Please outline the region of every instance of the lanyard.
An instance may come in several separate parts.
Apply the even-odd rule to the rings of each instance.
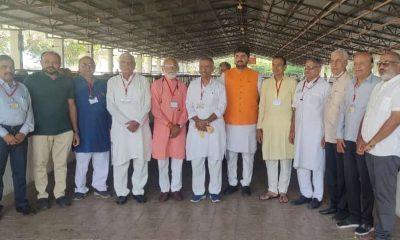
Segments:
[[[94,86],[94,81],[92,82],[87,82],[89,93],[89,97],[92,97],[93,96]]]
[[[275,81],[276,92],[277,98],[277,100],[279,96],[279,92],[283,81],[283,79],[279,81],[279,86],[276,80]]]
[[[200,100],[202,101],[204,93],[204,88],[202,83],[200,80],[201,90],[200,88],[201,92],[201,99]]]
[[[12,92],[10,93],[7,92],[3,85],[0,85],[2,89],[9,98],[13,98],[12,97],[18,88],[19,86],[18,82],[16,82],[16,85]]]
[[[132,82],[135,75],[135,73],[133,73],[129,79],[128,81],[128,85],[127,83],[126,85],[123,77],[121,74],[121,78],[123,85],[125,93],[125,96],[127,96],[128,90],[128,88],[131,83]]]
[[[167,84],[169,90],[172,97],[174,96],[176,91],[178,88],[178,83],[177,81],[174,89],[172,92],[172,89],[167,79],[164,77],[163,80],[164,82],[164,79]],[[172,83],[172,80],[171,81]]]
[[[359,86],[358,82],[356,81],[355,85],[354,83],[354,88],[353,99],[352,100],[354,104],[356,97],[356,90]]]
[[[319,79],[318,77],[317,79],[313,81],[313,85],[310,87],[306,87],[306,85],[307,81],[304,81],[302,89],[302,95],[300,99],[302,102],[304,97],[305,91],[304,93],[304,88],[308,88],[306,89],[310,90],[315,86]]]

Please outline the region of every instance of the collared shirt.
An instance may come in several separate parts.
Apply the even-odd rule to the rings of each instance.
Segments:
[[[342,139],[355,142],[357,138],[358,133],[361,121],[365,113],[366,108],[372,91],[375,86],[379,81],[378,77],[370,73],[369,77],[360,85],[357,87],[355,78],[349,83],[346,89],[344,100],[340,107],[339,118],[337,130],[337,139]]]
[[[324,115],[325,135],[325,141],[331,143],[336,143],[336,137],[337,127],[339,112],[339,108],[342,103],[344,99],[346,87],[351,81],[350,75],[346,72],[342,73],[344,74],[340,74],[338,78],[334,81],[333,81],[329,95],[327,99],[326,104]]]
[[[111,143],[110,139],[111,117],[106,108],[106,97],[107,87],[106,82],[98,80],[94,81],[91,87],[84,78],[80,76],[73,79],[74,85],[74,90],[78,116],[78,120],[80,143],[75,149],[76,152],[103,152],[110,151]]]
[[[0,79],[0,124],[8,126],[17,126],[22,125],[20,132],[26,135],[34,129],[34,121],[31,103],[30,95],[27,88],[22,83],[14,81],[12,82],[11,86],[4,81],[5,80]],[[8,131],[4,128],[0,126],[0,137],[3,137],[8,134]]]
[[[391,115],[392,111],[400,111],[400,74],[387,81],[382,81],[377,84],[376,85],[371,94],[370,98],[364,118],[362,128],[362,136],[365,141],[368,142],[372,139]],[[371,149],[369,153],[376,156],[400,156],[400,128],[398,127],[386,138],[376,144],[374,148]]]
[[[33,112],[35,120],[35,129],[33,133],[35,135],[57,135],[72,130],[71,125],[69,111],[69,104],[67,100],[74,99],[73,83],[71,79],[63,75],[59,74],[55,80],[53,80],[43,71],[36,72],[28,76],[24,83],[28,89],[32,100]]]

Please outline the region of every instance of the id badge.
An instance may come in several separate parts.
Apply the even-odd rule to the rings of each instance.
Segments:
[[[354,105],[350,105],[348,109],[348,110],[350,113],[354,113],[355,111],[355,106]]]
[[[14,109],[14,110],[19,108],[19,104],[16,102],[11,102],[9,105],[10,109]]]
[[[281,103],[280,99],[274,99],[272,103],[273,103],[274,106],[280,106],[281,104]]]
[[[201,102],[197,104],[196,108],[199,109],[204,109],[205,105],[203,102]]]
[[[89,102],[90,104],[94,104],[98,103],[98,98],[96,97],[91,97],[93,98],[89,98]]]
[[[125,103],[129,103],[133,102],[133,99],[129,97],[123,97],[125,98],[121,98],[121,102]]]
[[[178,108],[178,102],[174,101],[171,101],[170,103],[170,107],[173,108]]]

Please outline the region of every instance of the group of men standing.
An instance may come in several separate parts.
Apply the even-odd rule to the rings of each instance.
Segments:
[[[199,61],[200,77],[191,81],[188,87],[176,77],[180,68],[175,58],[165,58],[162,67],[163,77],[151,83],[143,76],[135,72],[135,58],[127,52],[119,57],[120,73],[105,82],[96,79],[94,75],[96,65],[92,58],[84,57],[79,60],[79,75],[72,80],[59,73],[61,59],[57,53],[49,51],[41,55],[42,71],[32,74],[22,83],[14,80],[14,61],[6,55],[0,55],[0,175],[3,176],[8,156],[10,155],[17,211],[27,214],[31,211],[26,196],[27,134],[31,132],[34,180],[38,198],[36,205],[39,210],[50,208],[49,194],[46,190],[48,183],[47,166],[51,156],[54,167],[55,183],[53,193],[59,206],[64,207],[72,204],[65,195],[67,166],[67,159],[72,147],[76,154],[75,188],[74,199],[83,199],[90,192],[85,181],[90,159],[94,168],[92,186],[95,195],[106,198],[111,196],[107,183],[110,155],[113,168],[113,180],[117,204],[126,204],[130,192],[138,203],[146,202],[144,188],[148,178],[148,162],[152,157],[157,160],[160,190],[159,201],[164,202],[171,198],[182,201],[182,163],[185,158],[192,163],[192,202],[199,202],[207,197],[205,184],[206,160],[210,178],[208,189],[209,198],[213,202],[221,201],[222,192],[226,195],[235,193],[241,187],[242,196],[250,196],[254,157],[258,142],[262,144],[262,156],[266,163],[268,178],[268,190],[259,196],[260,200],[278,199],[282,203],[289,202],[287,192],[290,181],[292,164],[297,171],[300,197],[290,202],[294,205],[308,204],[309,209],[319,208],[323,198],[325,175],[331,201],[327,209],[320,210],[320,214],[335,214],[338,228],[356,227],[355,234],[364,235],[374,230],[372,212],[375,200],[377,204],[376,239],[390,239],[394,221],[396,178],[400,165],[400,96],[400,55],[394,52],[385,52],[378,63],[381,80],[372,74],[373,57],[365,51],[354,54],[354,78],[347,71],[348,54],[342,50],[336,50],[331,55],[332,78],[328,81],[320,77],[322,61],[310,58],[305,62],[304,79],[298,83],[285,75],[286,59],[280,55],[272,58],[273,77],[263,80],[256,71],[246,67],[251,53],[247,46],[239,46],[234,53],[235,68],[224,70],[220,78],[213,77],[214,60],[203,56]],[[222,160],[227,159],[228,186],[222,191]],[[238,157],[239,153],[243,161],[240,182],[237,176]],[[131,161],[133,166],[131,181],[132,190],[128,189],[128,171]],[[150,110],[154,119],[153,135],[150,129],[149,118]],[[4,182],[0,181],[0,195]]]

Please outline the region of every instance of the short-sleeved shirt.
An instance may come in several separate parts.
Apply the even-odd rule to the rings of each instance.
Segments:
[[[94,80],[93,86],[89,88],[87,81],[82,77],[80,76],[73,79],[76,105],[77,107],[80,142],[79,146],[75,148],[75,152],[103,152],[110,151],[111,145],[110,137],[111,121],[111,117],[106,108],[106,98],[107,86],[106,82],[98,80]]]
[[[368,142],[372,139],[391,115],[392,111],[400,111],[400,74],[387,81],[382,81],[377,84],[376,85],[371,94],[370,98],[364,118],[362,128],[362,136],[365,141]],[[386,138],[376,144],[374,148],[371,149],[369,153],[376,156],[396,156],[400,157],[400,127],[398,127]]]
[[[25,84],[28,89],[31,96],[35,123],[35,129],[32,135],[57,135],[71,130],[71,124],[69,114],[69,110],[68,99],[74,99],[73,84],[71,79],[59,74],[55,80],[51,79],[47,74],[42,71],[31,74],[25,81]]]

